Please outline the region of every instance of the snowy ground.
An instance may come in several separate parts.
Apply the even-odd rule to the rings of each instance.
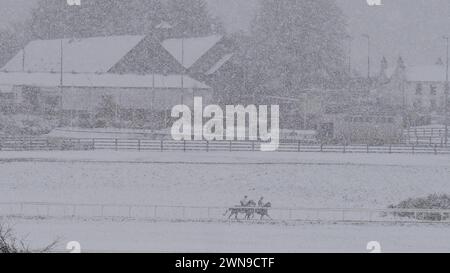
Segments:
[[[54,240],[58,236],[59,244],[55,251],[64,251],[66,244],[70,241],[78,241],[85,252],[219,252],[223,253],[244,252],[356,252],[367,253],[366,244],[371,241],[378,241],[381,245],[383,252],[450,252],[449,226],[417,225],[355,225],[339,224],[335,225],[303,224],[289,226],[266,224],[220,223],[125,222],[84,222],[68,220],[16,220],[7,221],[20,237],[26,236],[27,240],[32,242],[31,246],[37,248],[45,246]]]
[[[379,154],[373,155],[294,153],[168,153],[106,152],[28,152],[0,153],[0,200],[10,202],[23,201],[85,203],[143,204],[198,206],[228,206],[236,204],[245,193],[254,199],[264,196],[277,207],[338,208],[385,208],[389,205],[411,197],[423,196],[434,193],[448,193],[450,189],[450,157],[430,155],[389,155]]]
[[[389,205],[410,197],[424,196],[433,193],[450,193],[450,157],[438,155],[339,154],[301,153],[224,153],[140,152],[89,151],[88,152],[0,152],[0,201],[5,202],[43,202],[143,204],[198,206],[233,206],[245,193],[254,199],[262,195],[278,207],[335,208],[385,208]],[[450,252],[449,226],[421,224],[414,225],[348,224],[300,224],[294,225],[270,224],[149,222],[141,221],[98,221],[60,218],[36,220],[16,219],[7,221],[19,234],[26,236],[33,246],[44,245],[57,237],[61,238],[62,242],[79,241],[84,249],[105,251],[236,252],[365,252],[368,241],[380,241],[384,251],[393,252],[405,251],[412,252]]]

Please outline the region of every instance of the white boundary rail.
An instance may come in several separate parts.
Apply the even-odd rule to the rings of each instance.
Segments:
[[[178,151],[194,151],[211,152],[218,151],[241,152],[255,152],[260,151],[261,142],[253,141],[178,141],[164,140],[130,139],[97,138],[89,139],[68,139],[46,138],[0,138],[0,151],[49,151],[74,150],[78,151],[89,150],[142,151],[153,151],[157,152]],[[368,145],[326,145],[306,143],[301,142],[283,142],[279,144],[278,152],[304,152],[341,153],[373,153],[396,154],[450,154],[450,146],[441,145],[435,144],[431,145],[423,144],[418,144],[374,146]]]
[[[148,205],[126,204],[85,204],[63,203],[27,202],[17,203],[1,202],[0,205],[0,216],[5,217],[56,217],[109,218],[118,218],[162,220],[207,221],[223,221],[228,220],[228,214],[224,215],[225,211],[230,207],[182,206]],[[395,223],[445,223],[450,224],[450,210],[399,209],[349,209],[327,208],[269,208],[269,214],[272,220],[265,218],[265,221],[285,222],[294,221],[333,222],[345,222],[368,223],[372,222]],[[255,214],[255,218],[249,221],[254,221],[259,220],[259,216]],[[239,219],[243,220],[244,216],[242,213]]]

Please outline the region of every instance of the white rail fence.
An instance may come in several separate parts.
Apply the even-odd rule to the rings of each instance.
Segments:
[[[170,151],[196,151],[211,152],[218,151],[241,152],[247,152],[251,151],[256,152],[261,150],[261,142],[253,141],[181,141],[159,140],[98,138],[88,139],[66,139],[44,138],[0,138],[0,151],[32,151],[75,150],[81,151],[86,150],[145,151],[157,151],[161,152]],[[326,145],[298,142],[281,142],[277,151],[282,152],[312,152],[335,153],[378,153],[401,154],[450,154],[450,146],[434,144],[432,145],[418,144],[374,146],[368,145]]]
[[[403,142],[410,144],[421,145],[419,144],[426,145],[435,145],[433,144],[441,145],[445,145],[445,129],[441,128],[416,128],[412,129],[408,129],[403,131]]]
[[[229,211],[226,215],[225,213],[230,207],[180,206],[143,205],[127,204],[120,205],[116,204],[81,204],[24,202],[22,203],[0,203],[0,216],[5,217],[49,217],[56,218],[60,217],[103,218],[125,218],[132,219],[165,220],[204,221],[224,221],[229,219]],[[284,222],[295,221],[328,222],[353,222],[362,223],[377,222],[406,223],[446,223],[450,224],[450,210],[397,209],[348,209],[326,208],[269,208],[268,213],[272,219],[264,218],[263,221],[275,221]],[[260,220],[260,216],[256,213],[254,217],[248,221],[255,221]],[[239,214],[239,220],[243,221],[245,214]],[[235,220],[234,216],[229,220]],[[256,209],[253,207],[248,209]]]

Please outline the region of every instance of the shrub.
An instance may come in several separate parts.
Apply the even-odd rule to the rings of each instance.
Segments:
[[[57,241],[55,241],[49,245],[44,248],[37,250],[31,250],[29,246],[22,240],[17,239],[13,232],[11,228],[6,228],[0,225],[0,254],[26,253],[30,253],[34,252],[41,253],[46,253],[52,251],[57,244]]]
[[[430,210],[450,210],[450,195],[442,194],[433,194],[423,198],[410,198],[401,202],[397,205],[392,205],[388,208],[397,209],[407,209]],[[415,214],[415,213],[406,212],[404,213],[396,213],[394,214],[401,217],[416,218],[417,220],[434,221],[444,221],[450,219],[450,213],[432,213],[428,212],[420,213]]]

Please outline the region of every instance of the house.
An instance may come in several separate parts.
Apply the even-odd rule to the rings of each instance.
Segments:
[[[421,66],[406,66],[401,58],[399,58],[396,67],[383,71],[387,78],[386,83],[382,85],[374,91],[374,95],[379,103],[385,105],[402,108],[406,111],[410,111],[420,115],[430,115],[436,113],[441,113],[444,111],[446,86],[446,67],[441,62],[435,65]]]

